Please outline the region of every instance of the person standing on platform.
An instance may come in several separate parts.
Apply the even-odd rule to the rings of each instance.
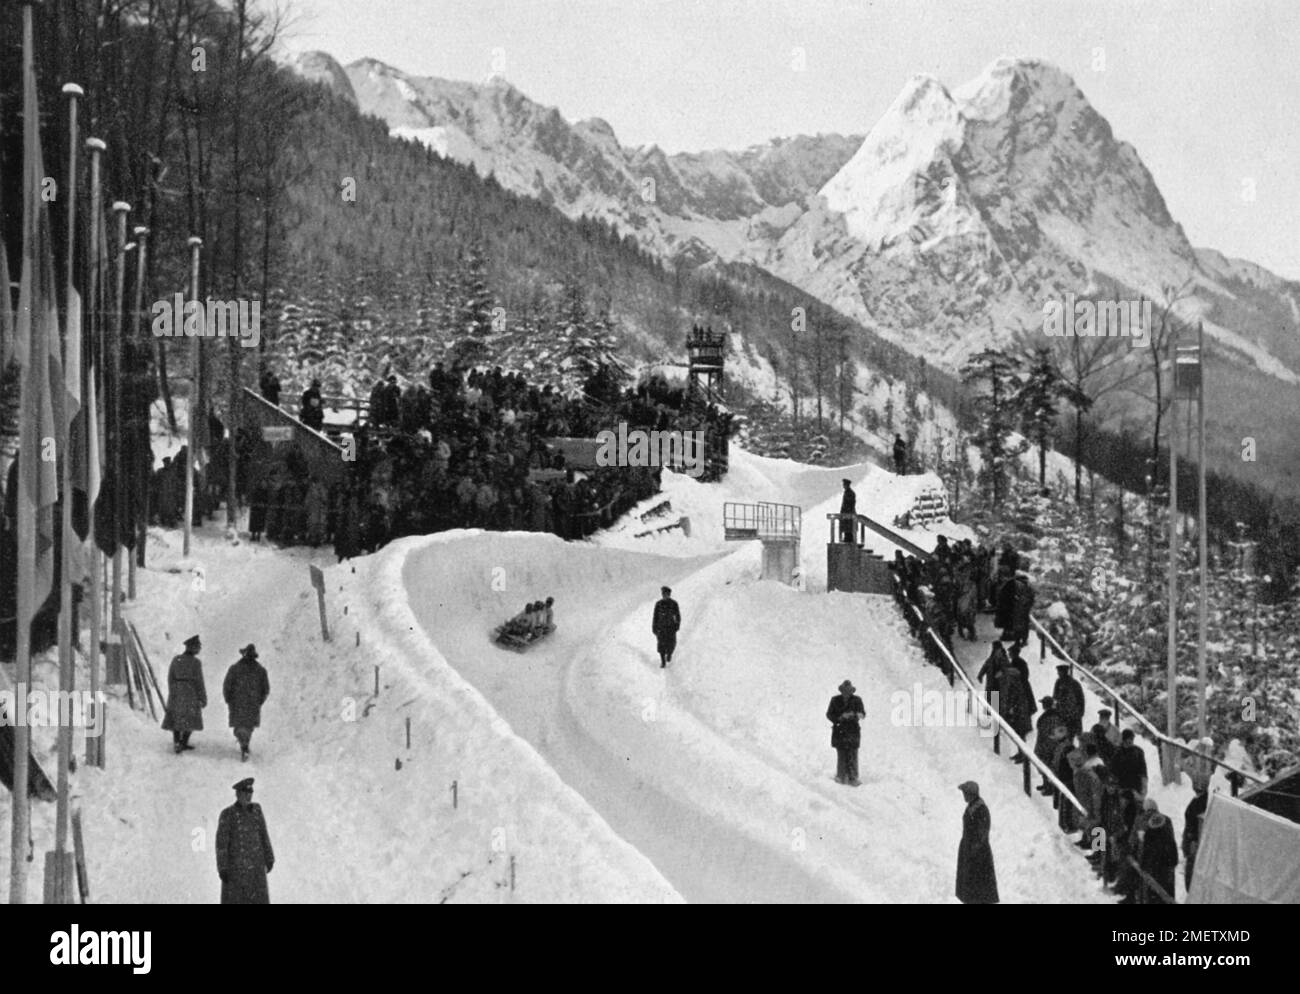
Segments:
[[[856,515],[856,496],[849,479],[842,480],[843,490],[840,512],[840,542],[845,543],[855,543],[856,523],[853,516]]]

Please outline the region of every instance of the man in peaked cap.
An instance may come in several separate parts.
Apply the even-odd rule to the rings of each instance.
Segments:
[[[1062,716],[1066,721],[1071,735],[1077,737],[1082,733],[1082,720],[1085,702],[1082,686],[1070,673],[1070,665],[1063,663],[1057,665],[1058,676],[1052,695]]]
[[[256,647],[251,643],[240,650],[240,659],[229,668],[223,683],[223,697],[228,707],[228,723],[240,745],[242,762],[248,759],[252,732],[260,725],[261,709],[269,695],[269,680],[266,670],[259,662]]]
[[[825,716],[832,724],[831,746],[837,751],[836,782],[852,786],[859,786],[858,755],[861,739],[860,720],[865,717],[865,708],[851,681],[845,680],[838,686],[839,694],[831,699]]]
[[[843,490],[840,513],[851,517],[840,517],[840,543],[854,543],[856,535],[856,521],[852,516],[856,514],[856,495],[851,486],[851,480],[846,478],[842,480]]]
[[[245,778],[235,784],[236,802],[221,812],[216,835],[216,856],[218,873],[221,881],[221,904],[270,904],[267,876],[274,866],[274,856],[261,806],[252,802],[254,778]]]
[[[162,726],[163,730],[172,732],[174,752],[178,754],[194,748],[189,743],[191,732],[203,729],[202,710],[207,704],[206,688],[198,654],[202,648],[199,635],[194,635],[184,641],[185,652],[172,659],[168,673],[168,697],[166,713]]]
[[[652,621],[652,631],[657,641],[657,651],[661,660],[661,668],[665,668],[667,663],[671,660],[676,644],[676,636],[681,624],[680,610],[677,603],[671,596],[671,589],[664,585],[661,589],[661,599],[655,604]]]
[[[989,840],[991,817],[987,806],[980,796],[978,783],[967,780],[958,786],[967,803],[963,818],[963,829],[959,848],[956,878],[956,896],[963,904],[997,904],[999,900],[993,857]]]

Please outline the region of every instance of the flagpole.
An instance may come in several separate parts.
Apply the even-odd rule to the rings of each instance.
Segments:
[[[99,668],[103,613],[102,557],[96,542],[94,505],[98,496],[98,458],[102,449],[100,442],[99,395],[94,379],[97,371],[95,330],[102,317],[98,304],[101,258],[99,253],[101,217],[100,156],[106,147],[104,142],[91,136],[85,143],[90,152],[91,199],[89,245],[92,260],[88,268],[87,296],[95,313],[90,323],[90,346],[87,350],[91,372],[85,400],[87,405],[87,446],[94,449],[93,463],[95,476],[88,494],[88,545],[89,553],[91,628],[89,644],[90,690],[97,709],[100,687]],[[103,761],[99,737],[86,736],[86,763],[102,769]]]
[[[112,393],[114,440],[111,455],[113,470],[114,490],[112,508],[113,547],[110,627],[110,641],[120,636],[121,623],[122,571],[123,551],[122,536],[123,514],[123,496],[126,490],[122,467],[122,452],[125,441],[122,398],[123,393],[121,356],[123,340],[122,317],[126,260],[126,217],[132,207],[124,201],[115,201],[111,207],[117,218],[118,251],[112,319],[112,356],[114,389]],[[121,667],[120,648],[113,648],[117,666]]]
[[[1205,435],[1205,391],[1206,371],[1203,324],[1198,321],[1198,370],[1197,399],[1198,421],[1198,524],[1200,581],[1198,611],[1198,736],[1203,738],[1206,734],[1207,652],[1207,557]]]
[[[136,512],[142,519],[136,532],[136,545],[128,558],[128,600],[136,600],[137,566],[143,566],[145,543],[149,519],[147,498],[149,479],[152,469],[152,450],[150,445],[147,454],[137,454],[134,477],[142,489],[138,492],[145,496],[143,509],[137,504]],[[139,327],[143,306],[143,292],[146,273],[146,258],[149,227],[137,225],[133,230],[137,255],[137,271],[132,322],[130,332],[132,343],[132,355],[135,366],[133,382],[137,382],[140,375],[140,364],[143,357],[142,338]]]
[[[192,520],[195,496],[194,491],[194,468],[197,462],[195,449],[196,423],[200,416],[198,400],[200,365],[200,335],[192,337],[192,382],[187,420],[187,458],[185,468],[185,494],[183,554],[186,558],[191,554]],[[192,235],[188,240],[191,251],[191,298],[198,308],[200,251],[202,246],[202,239]]]
[[[17,535],[16,652],[15,676],[18,693],[15,698],[15,711],[26,706],[25,699],[20,706],[17,698],[25,694],[31,679],[30,637],[34,606],[36,543],[36,507],[28,492],[29,482],[37,471],[35,446],[24,444],[36,441],[36,426],[23,423],[35,416],[25,402],[20,409],[19,493],[16,502]],[[14,736],[9,902],[14,905],[26,903],[27,867],[27,844],[30,831],[30,810],[28,756],[30,745],[30,727],[15,714]],[[35,220],[29,217],[33,202],[26,185],[31,181],[27,159],[31,141],[38,138],[39,121],[29,120],[24,114],[23,225],[23,276],[34,279],[34,268],[28,264],[34,255],[33,239]],[[24,100],[33,75],[33,0],[23,2],[23,40]],[[25,350],[27,367],[23,371],[22,399],[27,400],[35,349],[36,323],[30,316],[26,322],[28,342],[17,344]],[[29,308],[36,310],[29,297]]]
[[[1170,335],[1169,352],[1171,387],[1171,398],[1169,448],[1169,539],[1168,594],[1167,673],[1167,736],[1172,739],[1177,734],[1177,601],[1179,554],[1177,495],[1177,401],[1178,397],[1177,374],[1177,330],[1176,325]],[[1173,749],[1165,748],[1163,752],[1165,783],[1172,783],[1175,775]]]
[[[58,427],[62,472],[62,529],[59,631],[59,689],[69,695],[75,685],[72,622],[72,554],[77,540],[72,523],[72,487],[73,483],[70,420],[73,413],[70,407]],[[80,86],[68,82],[61,90],[69,99],[69,134],[68,171],[65,183],[67,221],[64,368],[66,376],[80,375],[80,342],[73,339],[80,334],[80,320],[74,321],[74,278],[77,166],[77,99],[84,94]],[[57,787],[55,855],[52,873],[51,903],[69,903],[65,862],[67,847],[69,808],[69,769],[72,753],[71,707],[64,715],[60,706],[57,723]],[[70,701],[70,696],[61,696],[60,701]]]

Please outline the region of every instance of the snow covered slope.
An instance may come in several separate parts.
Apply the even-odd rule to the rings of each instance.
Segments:
[[[483,693],[501,714],[607,821],[690,900],[949,901],[962,803],[955,784],[972,777],[981,782],[994,814],[994,853],[1003,868],[1004,900],[1089,902],[1106,900],[1056,829],[1051,808],[1022,795],[1017,768],[993,755],[978,729],[895,725],[899,700],[948,689],[938,671],[924,665],[891,601],[858,595],[806,593],[758,580],[758,546],[734,544],[722,558],[688,556],[722,549],[720,521],[708,520],[706,505],[747,495],[805,504],[805,563],[824,561],[825,512],[838,509],[840,476],[856,480],[864,509],[889,510],[906,499],[887,491],[915,486],[874,468],[815,469],[738,453],[727,484],[711,486],[669,476],[667,488],[675,510],[692,510],[692,537],[633,540],[624,529],[595,544],[565,544],[547,536],[516,534],[435,536],[411,548],[404,570],[414,612],[439,654]],[[824,706],[844,677],[854,679],[867,704],[863,759],[864,787],[855,791],[835,784]],[[488,640],[489,629],[520,602],[545,595],[556,597],[558,633],[522,656],[496,649]],[[685,615],[677,654],[668,670],[659,669],[649,628],[650,610],[662,582],[672,586]]]

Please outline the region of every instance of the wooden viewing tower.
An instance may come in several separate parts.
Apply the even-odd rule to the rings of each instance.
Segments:
[[[706,471],[703,480],[710,481],[721,479],[726,473],[729,466],[729,438],[716,430],[702,415],[709,404],[725,409],[725,358],[727,339],[726,333],[714,333],[712,329],[694,325],[687,337],[688,367],[687,406],[700,413],[700,419],[688,424],[688,428],[704,430]]]
[[[688,366],[688,395],[705,403],[723,404],[725,384],[724,367],[727,336],[723,333],[714,333],[711,328],[705,328],[695,325],[687,337]]]

